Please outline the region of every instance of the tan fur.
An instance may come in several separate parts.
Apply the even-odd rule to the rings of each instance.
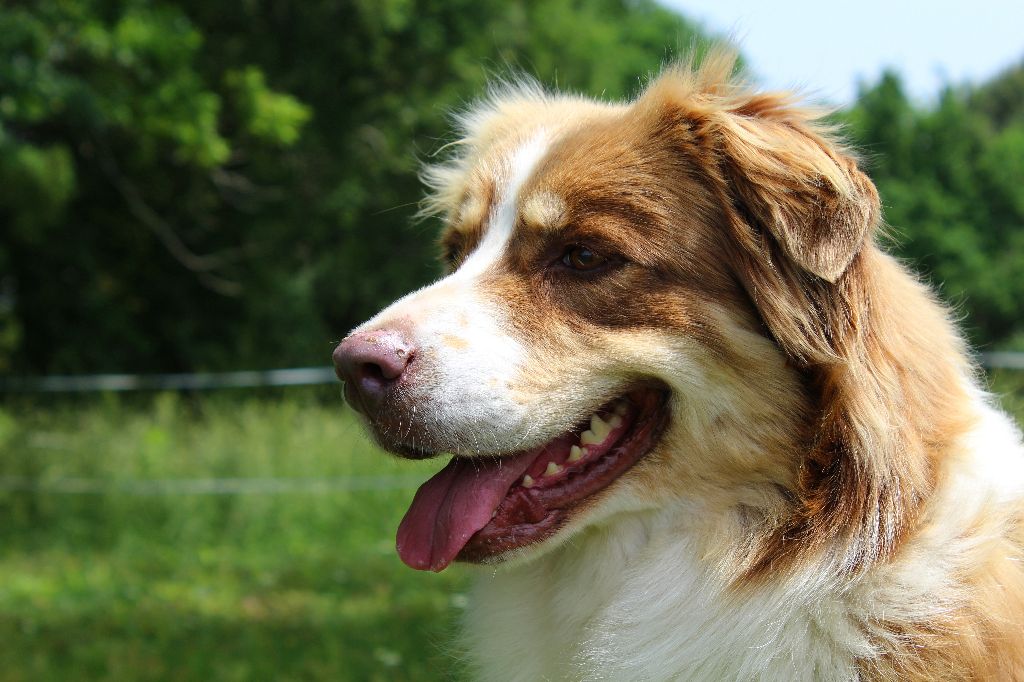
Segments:
[[[572,537],[588,548],[619,518],[638,513],[649,537],[676,527],[693,541],[701,567],[735,609],[781,594],[797,594],[811,614],[835,609],[818,641],[836,648],[834,674],[848,658],[862,680],[1024,679],[1024,504],[1017,498],[969,505],[963,499],[1000,481],[977,474],[986,456],[1013,462],[1021,446],[995,435],[999,452],[981,452],[978,437],[991,421],[961,337],[934,295],[875,243],[882,212],[874,186],[818,112],[798,107],[790,95],[755,92],[733,76],[734,58],[714,50],[698,69],[691,64],[669,68],[630,104],[605,104],[545,93],[534,87],[504,86],[462,120],[454,158],[423,173],[432,191],[423,209],[448,221],[442,242],[453,271],[484,239],[500,205],[518,206],[506,247],[473,283],[473,295],[502,312],[506,333],[524,348],[530,372],[495,384],[517,405],[540,405],[557,414],[550,429],[568,427],[601,404],[630,382],[658,380],[672,390],[670,425],[661,443],[616,483],[586,503],[547,548],[543,566],[554,576],[572,561]],[[557,269],[562,252],[579,243],[613,259],[608,271],[590,278]],[[514,151],[540,137],[549,147],[515,196],[508,196]],[[400,307],[382,318],[431,314],[456,288],[443,282],[417,296],[415,313]],[[445,334],[443,344],[470,353],[473,345],[460,335]],[[909,597],[917,577],[935,588]],[[599,652],[581,640],[576,646],[599,660]],[[596,629],[599,616],[579,616]],[[593,393],[580,399],[581,384]]]

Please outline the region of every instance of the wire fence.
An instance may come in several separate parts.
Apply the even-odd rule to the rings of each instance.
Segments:
[[[1024,352],[987,352],[981,354],[981,364],[988,369],[1003,369],[1024,370]]]
[[[35,479],[30,477],[0,476],[0,492],[30,492],[77,495],[97,495],[118,494],[134,496],[225,495],[329,494],[343,492],[379,491],[413,489],[423,483],[423,476],[404,475],[365,475],[357,476],[322,478],[207,478],[185,479],[124,479],[72,478]]]
[[[340,382],[331,367],[303,367],[282,369],[200,373],[124,374],[56,375],[37,377],[0,377],[0,393],[50,393],[207,390],[233,388],[283,387],[335,384]]]

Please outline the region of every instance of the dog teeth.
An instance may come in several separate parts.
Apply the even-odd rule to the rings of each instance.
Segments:
[[[608,421],[609,426],[613,429],[617,428],[622,425],[623,421],[622,417],[618,414],[613,414]]]
[[[529,488],[533,486],[535,482],[531,476],[527,474],[523,478],[522,483],[522,487]]]
[[[612,428],[610,424],[605,422],[599,415],[595,414],[591,416],[590,429],[581,433],[580,445],[600,444],[604,442]]]
[[[543,475],[549,476],[561,473],[565,468],[553,462],[549,462],[545,471]]]
[[[570,449],[569,457],[567,461],[573,463],[571,462],[576,462],[583,458],[584,451],[579,446],[573,445]]]
[[[603,442],[612,428],[612,426],[598,415],[594,414],[591,418],[590,430]]]

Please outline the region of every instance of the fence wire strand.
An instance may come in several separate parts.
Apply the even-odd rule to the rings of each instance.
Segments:
[[[86,392],[118,392],[156,390],[206,390],[230,388],[282,387],[338,384],[339,380],[331,367],[306,367],[281,369],[207,373],[56,375],[36,377],[0,377],[0,393],[63,393]]]
[[[58,375],[31,377],[0,377],[0,393],[58,393],[186,390],[213,390],[217,389],[304,386],[340,384],[335,372],[331,367],[303,367],[281,369],[199,373]],[[978,362],[987,369],[1003,369],[1024,370],[1024,352],[993,351],[978,353]]]
[[[423,481],[423,476],[403,475],[381,476],[359,476],[324,478],[208,478],[186,479],[105,479],[67,477],[48,479],[12,476],[0,476],[0,492],[29,492],[86,495],[120,494],[138,496],[191,495],[238,495],[327,494],[346,492],[402,490],[417,488]]]

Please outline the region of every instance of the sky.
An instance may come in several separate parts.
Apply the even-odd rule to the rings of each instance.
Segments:
[[[855,2],[818,1],[658,0],[699,23],[715,35],[732,36],[760,83],[770,88],[798,88],[812,99],[842,106],[855,100],[858,82],[874,83],[887,66],[900,73],[910,97],[924,104],[933,101],[944,85],[983,81],[1024,58],[1024,0],[973,0],[969,2],[932,1],[862,0]]]

